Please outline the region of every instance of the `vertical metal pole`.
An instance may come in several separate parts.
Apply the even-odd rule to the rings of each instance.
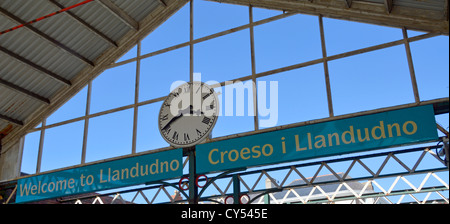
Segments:
[[[188,199],[189,204],[198,204],[198,188],[195,182],[197,177],[196,170],[196,163],[195,146],[191,148],[183,149],[188,151],[189,161],[189,201]],[[191,0],[190,3],[190,43],[189,41],[190,47],[190,71],[189,78],[190,82],[194,81],[193,72],[194,74],[194,47],[193,43],[194,35],[194,0]],[[191,103],[193,103],[192,100]]]
[[[189,148],[183,149],[188,151],[189,161],[189,201],[188,199],[189,204],[198,204],[198,188],[195,182],[197,177],[196,170],[196,164],[195,147],[191,148]]]
[[[402,28],[405,48],[409,67],[411,80],[414,94],[415,102],[418,103],[420,102],[420,99],[416,77],[413,62],[410,46],[408,39],[407,31],[405,27]]]
[[[191,0],[190,3],[190,43],[189,41],[190,47],[190,78],[190,82],[193,82],[194,76],[193,78],[194,68],[194,48],[193,44],[194,36],[194,4],[193,0]]]
[[[42,157],[44,141],[46,126],[46,119],[48,118],[44,118],[42,122],[42,127],[40,135],[40,140],[38,154],[36,169],[36,173],[40,173],[41,167]]]
[[[240,204],[240,192],[241,194],[240,189],[240,180],[238,176],[239,175],[233,175],[233,194],[234,204]]]
[[[88,116],[90,113],[91,98],[92,86],[92,80],[88,82],[87,98],[86,103],[85,120],[84,131],[82,149],[81,164],[84,164],[86,161],[86,156],[87,142],[88,136],[89,120]]]
[[[132,146],[132,154],[135,154],[136,152],[137,131],[138,117],[138,109],[139,107],[137,105],[139,101],[139,97],[140,79],[140,73],[141,57],[140,59],[141,53],[141,41],[138,41],[137,46],[137,56],[136,71],[135,90],[134,109],[133,127]]]
[[[332,96],[330,80],[329,75],[328,63],[326,47],[324,29],[323,23],[323,19],[322,15],[319,15],[319,19],[320,33],[321,38],[322,52],[324,61],[323,61],[325,77],[326,85],[327,96],[329,112],[329,116],[332,117],[334,116],[334,112],[332,100]]]
[[[450,165],[449,167],[450,163],[449,152],[450,151],[449,148],[449,140],[448,138],[444,138],[444,143],[443,141],[444,146],[445,158],[446,165],[449,169],[450,167]]]
[[[251,54],[252,77],[253,100],[254,123],[254,128],[255,130],[259,130],[259,119],[258,106],[257,93],[256,76],[256,72],[255,51],[254,31],[253,18],[253,8],[250,4],[249,9],[249,14],[250,34]]]

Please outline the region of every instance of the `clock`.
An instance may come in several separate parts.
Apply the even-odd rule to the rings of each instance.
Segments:
[[[218,97],[213,88],[201,82],[190,82],[181,85],[173,90],[166,98],[161,107],[159,112],[158,121],[159,131],[164,140],[176,148],[185,148],[193,146],[202,142],[208,137],[216,123],[218,118],[219,104]]]

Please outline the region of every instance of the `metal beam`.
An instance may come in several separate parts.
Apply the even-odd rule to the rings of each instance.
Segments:
[[[25,25],[26,28],[37,35],[50,42],[55,45],[55,46],[64,50],[68,53],[76,57],[85,63],[91,66],[95,66],[93,62],[88,59],[77,52],[73,50],[56,40],[41,31],[30,25]],[[27,22],[14,15],[8,11],[0,7],[0,13],[19,24],[26,24]]]
[[[393,0],[384,0],[384,4],[388,13],[390,14],[392,10],[393,6]]]
[[[100,37],[104,40],[109,44],[115,47],[118,47],[117,43],[106,35],[95,28],[88,23],[83,20],[75,14],[74,13],[69,11],[65,11],[65,13],[78,22],[86,28]],[[61,9],[63,9],[66,7],[64,6],[56,1],[57,0],[49,0],[49,2],[50,2],[56,6]]]
[[[95,2],[97,2],[112,13],[113,13],[115,17],[116,17],[123,22],[128,26],[136,31],[140,30],[139,29],[139,23],[135,20],[122,9],[113,3],[109,0],[99,0]]]
[[[383,3],[379,4],[367,1],[352,1],[351,8],[349,8],[341,1],[319,0],[315,0],[313,5],[307,1],[279,0],[208,0],[210,1],[248,6],[272,9],[285,11],[293,13],[299,13],[313,15],[323,15],[324,17],[354,21],[400,28],[405,27],[408,29],[425,32],[429,32],[448,35],[449,33],[449,24],[447,19],[443,17],[444,9],[444,4],[442,4],[442,10],[428,10],[421,7],[421,2],[417,7],[413,6],[391,5],[397,9],[390,12],[391,14],[386,13],[386,7]]]
[[[449,0],[445,0],[444,11],[444,16],[447,22],[448,20],[449,22]]]
[[[167,4],[162,0],[157,0],[159,3],[165,7],[167,7]]]
[[[24,124],[23,122],[13,118],[7,116],[2,114],[0,114],[0,120],[4,120],[8,122],[13,123],[20,126],[23,126]]]
[[[0,51],[3,52],[8,55],[25,64],[47,75],[51,78],[59,82],[68,86],[71,86],[71,82],[56,74],[38,65],[11,51],[1,46],[0,47]]]
[[[0,78],[0,85],[3,85],[8,88],[26,95],[32,98],[40,101],[46,104],[50,104],[50,100],[44,97],[30,91],[26,89],[9,82],[5,80]]]
[[[347,8],[351,8],[352,2],[354,0],[344,0],[346,4]]]

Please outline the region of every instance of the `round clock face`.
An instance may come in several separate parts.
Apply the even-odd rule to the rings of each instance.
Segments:
[[[162,136],[168,143],[175,147],[180,148],[190,147],[202,142],[211,132],[218,118],[219,104],[217,95],[212,88],[205,84],[200,82],[193,82],[184,84],[174,89],[168,96],[161,107],[158,120],[159,129]]]

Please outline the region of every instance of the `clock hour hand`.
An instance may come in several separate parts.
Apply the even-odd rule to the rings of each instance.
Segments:
[[[196,114],[194,115],[198,116],[203,115],[204,114],[202,110],[193,111],[191,108],[190,113],[192,115]]]

